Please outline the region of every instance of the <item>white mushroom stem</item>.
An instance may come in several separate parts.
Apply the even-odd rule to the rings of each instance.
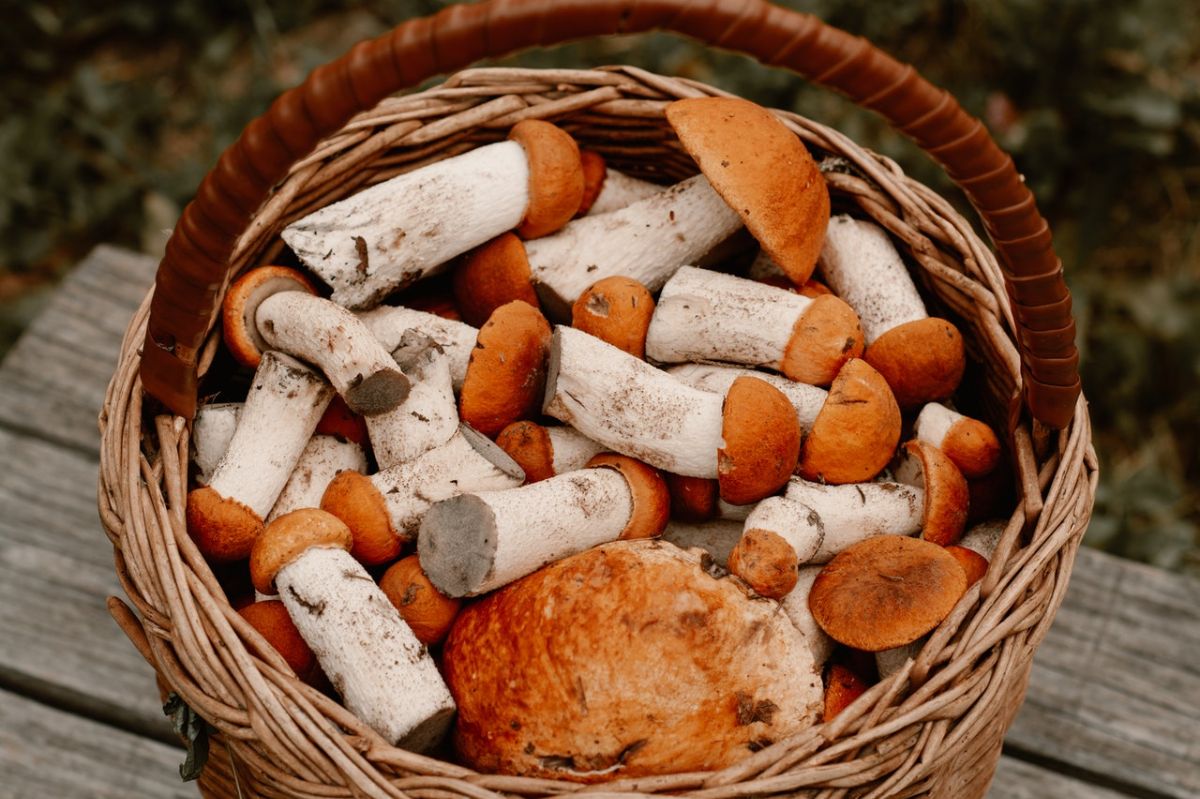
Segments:
[[[666,187],[630,176],[609,167],[606,171],[605,179],[599,194],[586,215],[595,216],[618,210],[664,191]]]
[[[364,417],[376,462],[381,469],[410,461],[450,440],[459,427],[459,418],[454,394],[449,355],[432,339],[411,329],[402,336],[401,344],[395,351],[395,362],[412,381],[407,399],[396,411]]]
[[[200,485],[207,485],[214,469],[226,451],[235,431],[242,403],[216,403],[203,406],[198,409],[193,422],[190,442],[191,458],[195,468],[195,482]]]
[[[707,478],[717,478],[717,450],[723,446],[723,396],[689,387],[626,352],[578,330],[557,325],[552,338],[543,413],[572,426],[586,436],[616,452],[622,453],[674,474]]]
[[[438,590],[450,597],[474,596],[499,588],[552,562],[619,538],[632,516],[633,497],[625,478],[615,469],[595,468],[563,474],[513,490],[465,494],[437,503],[425,514],[418,537],[419,557],[425,573]]]
[[[321,498],[330,481],[342,470],[365,472],[367,468],[367,459],[362,447],[354,442],[327,435],[314,435],[305,447],[291,475],[266,519],[268,522],[294,509],[319,507]]]
[[[257,328],[272,348],[291,354],[320,368],[353,412],[369,416],[391,411],[402,404],[409,388],[409,382],[398,368],[391,354],[355,315],[333,302],[300,292],[283,292],[268,297],[260,303],[256,316]]]
[[[825,485],[792,477],[786,491],[787,499],[803,504],[817,513],[824,527],[824,539],[809,563],[825,563],[852,544],[879,535],[913,535],[921,530],[925,495],[921,488],[900,483],[860,483],[840,485]]]
[[[881,680],[886,679],[902,669],[909,660],[915,659],[928,639],[928,636],[923,636],[916,641],[897,647],[880,651],[875,653],[876,667]]]
[[[648,328],[646,340],[646,355],[649,360],[665,363],[713,360],[778,369],[782,367],[785,352],[795,332],[796,324],[813,302],[807,297],[758,282],[722,273],[685,266],[679,269],[663,287]]]
[[[381,306],[368,311],[359,312],[358,316],[386,350],[393,353],[402,346],[402,340],[406,332],[414,330],[426,335],[442,347],[449,359],[450,372],[455,392],[460,390],[465,376],[470,354],[476,342],[479,329],[460,321],[447,319],[438,315],[403,307]]]
[[[498,446],[468,427],[462,426],[449,441],[411,461],[394,466],[370,476],[370,481],[383,497],[392,528],[401,539],[408,541],[416,538],[422,517],[434,503],[467,492],[499,491],[519,487],[524,480],[524,473]]]
[[[815,580],[824,567],[818,566],[802,566],[799,570],[797,583],[791,592],[781,600],[781,607],[793,624],[803,635],[813,655],[815,670],[819,673],[835,648],[835,642],[822,630],[813,617],[809,608],[809,594]]]
[[[246,506],[262,520],[267,516],[288,480],[333,395],[333,389],[319,374],[293,358],[278,352],[266,352],[256,371],[234,433],[223,456],[213,471],[208,486],[223,498],[235,500]]]
[[[396,289],[435,272],[454,257],[521,224],[529,199],[530,168],[523,147],[515,141],[504,141],[434,163],[374,186],[304,217],[285,228],[281,237],[303,262],[333,288],[332,301],[351,308],[368,307]]]
[[[939,403],[931,402],[923,406],[914,424],[914,437],[940,448],[947,434],[956,422],[966,417]]]
[[[695,524],[670,520],[662,535],[663,540],[671,543],[683,549],[699,548],[707,552],[714,562],[723,569],[727,568],[730,553],[742,535],[743,527],[741,521],[717,520]]]
[[[698,389],[724,395],[739,376],[751,376],[762,380],[779,389],[795,408],[800,426],[804,430],[810,430],[828,398],[828,391],[818,387],[794,381],[781,376],[746,368],[712,364],[681,364],[667,369],[668,374],[686,384]]]
[[[729,503],[722,499],[718,498],[714,515],[715,519],[727,521],[735,521],[744,522],[756,506],[754,504],[738,505]]]
[[[971,550],[983,557],[990,560],[993,556],[1006,527],[1006,522],[991,521],[978,524],[966,532],[957,545]]]
[[[278,571],[276,582],[280,596],[300,634],[309,645],[348,710],[390,742],[404,748],[419,751],[429,749],[442,739],[453,717],[455,704],[430,655],[363,567],[341,548],[312,548]]]
[[[825,536],[823,521],[815,511],[802,503],[783,497],[768,497],[757,504],[744,521],[744,534],[754,529],[773,533],[791,545],[798,565],[811,562],[821,550]]]
[[[556,475],[581,469],[596,455],[605,452],[607,448],[569,426],[552,426],[545,428],[550,441],[553,471]]]
[[[832,217],[827,230],[820,263],[825,279],[831,290],[857,312],[867,346],[893,327],[928,317],[926,309],[899,254],[883,229],[873,223],[857,220],[845,215]]]
[[[698,175],[612,213],[576,219],[554,234],[527,242],[525,247],[535,287],[548,314],[560,319],[569,319],[571,305],[586,289],[602,278],[621,275],[636,279],[654,294],[681,265],[695,262],[742,226],[741,219],[720,197],[702,175]]]

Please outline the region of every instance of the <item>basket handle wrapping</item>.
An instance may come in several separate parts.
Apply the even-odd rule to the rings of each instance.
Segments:
[[[158,270],[141,366],[143,387],[175,412],[190,419],[195,410],[198,352],[217,314],[234,246],[273,187],[323,139],[387,96],[429,78],[525,48],[602,35],[668,30],[799,73],[877,112],[931,155],[963,190],[982,218],[998,252],[1017,322],[1027,402],[1034,418],[1059,429],[1071,422],[1080,388],[1070,298],[1047,224],[1009,156],[996,145],[981,122],[967,114],[952,97],[865,40],[826,25],[814,17],[778,7],[763,0],[487,0],[478,4],[450,6],[433,16],[407,21],[381,37],[359,43],[342,57],[313,71],[303,84],[282,94],[221,156],[178,221]]]

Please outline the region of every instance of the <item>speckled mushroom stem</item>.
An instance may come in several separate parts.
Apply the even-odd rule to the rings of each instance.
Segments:
[[[557,229],[575,214],[583,195],[583,176],[577,147],[568,135],[546,122],[530,119],[514,127],[509,141],[493,144],[425,166],[365,190],[304,217],[285,228],[281,236],[302,261],[333,288],[333,301],[355,309],[372,306],[392,291],[438,271],[454,257],[509,230],[519,228],[527,238]]]
[[[377,465],[382,469],[410,461],[429,451],[446,443],[458,429],[459,419],[451,372],[451,356],[430,337],[411,330],[402,336],[401,343],[392,353],[395,362],[412,382],[409,393],[403,404],[393,412],[364,417]]]
[[[564,474],[517,489],[463,494],[434,504],[422,519],[418,539],[418,553],[426,575],[438,590],[450,597],[474,596],[491,591],[529,574],[547,564],[609,541],[658,535],[666,524],[666,486],[654,470],[638,463],[634,468],[589,468]]]
[[[290,356],[274,351],[263,355],[238,419],[237,426],[224,454],[212,473],[208,485],[189,493],[187,508],[187,526],[204,554],[218,560],[233,560],[246,557],[267,516],[293,471],[327,405],[333,397],[333,387],[316,372]]]
[[[808,598],[814,581],[823,569],[822,565],[801,566],[798,573],[794,589],[781,600],[781,607],[793,624],[803,635],[813,655],[815,670],[819,673],[832,654],[836,644],[816,622],[810,610]]]
[[[317,508],[328,485],[339,472],[347,471],[361,473],[367,470],[367,459],[362,447],[354,442],[327,435],[314,435],[305,447],[292,473],[266,519],[268,523],[286,513],[303,508]]]
[[[587,212],[586,216],[597,216],[619,210],[664,191],[667,187],[635,178],[608,166],[600,193]]]
[[[667,368],[667,373],[685,384],[701,390],[724,394],[739,376],[750,376],[764,380],[781,391],[796,410],[797,419],[802,429],[811,430],[828,397],[829,392],[816,386],[791,380],[780,376],[741,367],[715,364],[686,363]]]
[[[275,588],[302,637],[309,645],[348,710],[390,742],[406,749],[425,751],[436,745],[448,730],[456,706],[431,656],[364,568],[349,555],[350,533],[340,521],[323,511],[309,509],[282,516],[266,528],[252,555],[251,568],[256,588],[266,594]]]
[[[491,441],[464,425],[444,444],[410,461],[393,466],[369,476],[344,471],[332,481],[320,502],[321,508],[340,518],[351,530],[355,542],[353,552],[356,558],[369,565],[388,562],[398,556],[403,545],[416,538],[422,516],[434,503],[465,492],[498,491],[521,486],[524,476],[519,466]]]
[[[841,485],[824,485],[794,477],[788,484],[786,498],[811,509],[817,514],[824,529],[824,537],[806,563],[825,563],[854,543],[878,535],[912,535],[921,530],[925,493],[918,487],[895,482],[860,483]]]
[[[475,345],[478,329],[463,322],[404,307],[390,306],[381,306],[368,311],[359,312],[358,316],[384,347],[395,355],[397,349],[405,349],[405,337],[411,330],[425,335],[441,346],[448,356],[454,391],[461,389],[471,351]]]
[[[605,447],[569,426],[544,426],[528,420],[520,420],[509,425],[496,437],[496,443],[524,469],[526,483],[532,483],[560,474],[581,469],[596,455],[605,451]]]
[[[673,474],[709,478],[717,477],[717,451],[722,447],[722,396],[687,386],[660,370],[596,338],[568,327],[556,326],[552,337],[543,413],[569,425],[608,448],[635,457]]]
[[[827,296],[812,299],[786,290],[731,275],[686,266],[679,269],[663,287],[646,335],[646,354],[649,360],[665,363],[718,361],[770,368],[802,382],[827,386],[845,362],[862,354],[862,335],[855,313],[837,297]]]
[[[704,550],[716,565],[724,569],[728,568],[729,554],[743,534],[743,525],[741,521],[719,519],[698,523],[693,523],[671,520],[663,531],[662,539],[682,549],[691,549],[696,548]]]
[[[238,416],[242,407],[240,402],[214,403],[199,407],[193,422],[190,443],[191,460],[194,466],[194,480],[199,485],[207,485],[213,471],[226,451],[236,429]]]
[[[611,213],[575,220],[553,235],[525,243],[525,251],[534,285],[548,315],[557,320],[569,320],[572,304],[590,286],[602,278],[621,275],[640,281],[650,292],[657,292],[679,267],[696,261],[743,226],[739,216],[725,203],[701,174]]]

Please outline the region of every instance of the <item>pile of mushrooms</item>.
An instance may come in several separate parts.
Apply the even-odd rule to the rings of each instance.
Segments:
[[[243,573],[254,595],[228,590],[258,653],[280,652],[265,668],[288,669],[312,690],[329,692],[390,744],[425,752],[451,743],[463,764],[487,771],[585,782],[719,768],[840,713],[873,682],[901,668],[987,569],[996,537],[982,534],[961,543],[974,486],[993,479],[1004,452],[991,428],[952,406],[965,361],[961,337],[951,321],[932,317],[889,234],[871,221],[832,213],[821,170],[799,138],[772,113],[741,99],[684,99],[666,106],[666,119],[699,172],[671,187],[619,173],[548,121],[523,120],[505,140],[413,170],[313,212],[281,232],[297,267],[263,266],[240,275],[225,296],[221,331],[234,368],[207,378],[210,397],[193,422],[187,528],[200,552],[224,574]],[[749,276],[720,258],[743,227],[762,249]]]

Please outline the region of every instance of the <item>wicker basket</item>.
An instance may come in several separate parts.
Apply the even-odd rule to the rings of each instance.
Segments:
[[[130,324],[100,420],[103,439],[99,500],[102,519],[116,550],[117,571],[138,615],[113,599],[114,615],[167,685],[216,728],[200,789],[209,797],[453,797],[546,796],[582,790],[580,785],[487,775],[389,746],[335,702],[298,681],[276,653],[235,612],[184,529],[188,435],[199,384],[218,350],[212,322],[229,277],[278,254],[282,226],[307,212],[411,168],[502,138],[513,123],[526,117],[552,118],[622,171],[665,182],[696,172],[663,119],[663,106],[674,98],[717,93],[709,86],[626,67],[589,70],[470,69],[421,94],[390,96],[429,77],[518,49],[592,35],[666,28],[809,76],[880,112],[930,152],[962,186],[986,223],[1000,259],[943,198],[837,132],[787,112],[778,115],[817,155],[841,157],[826,175],[835,204],[880,222],[904,249],[927,296],[965,331],[985,411],[996,428],[1005,431],[1020,497],[985,581],[971,589],[909,667],[873,687],[833,722],[772,745],[726,771],[623,781],[587,789],[612,794],[680,793],[710,799],[746,796],[982,797],[989,784],[1005,733],[1023,698],[1033,655],[1058,609],[1093,502],[1097,468],[1079,384],[1069,299],[1045,224],[1009,160],[949,96],[866,43],[808,17],[759,2],[493,0],[413,21],[314,72],[302,86],[285,94],[223,155],[176,226],[152,292]]]

